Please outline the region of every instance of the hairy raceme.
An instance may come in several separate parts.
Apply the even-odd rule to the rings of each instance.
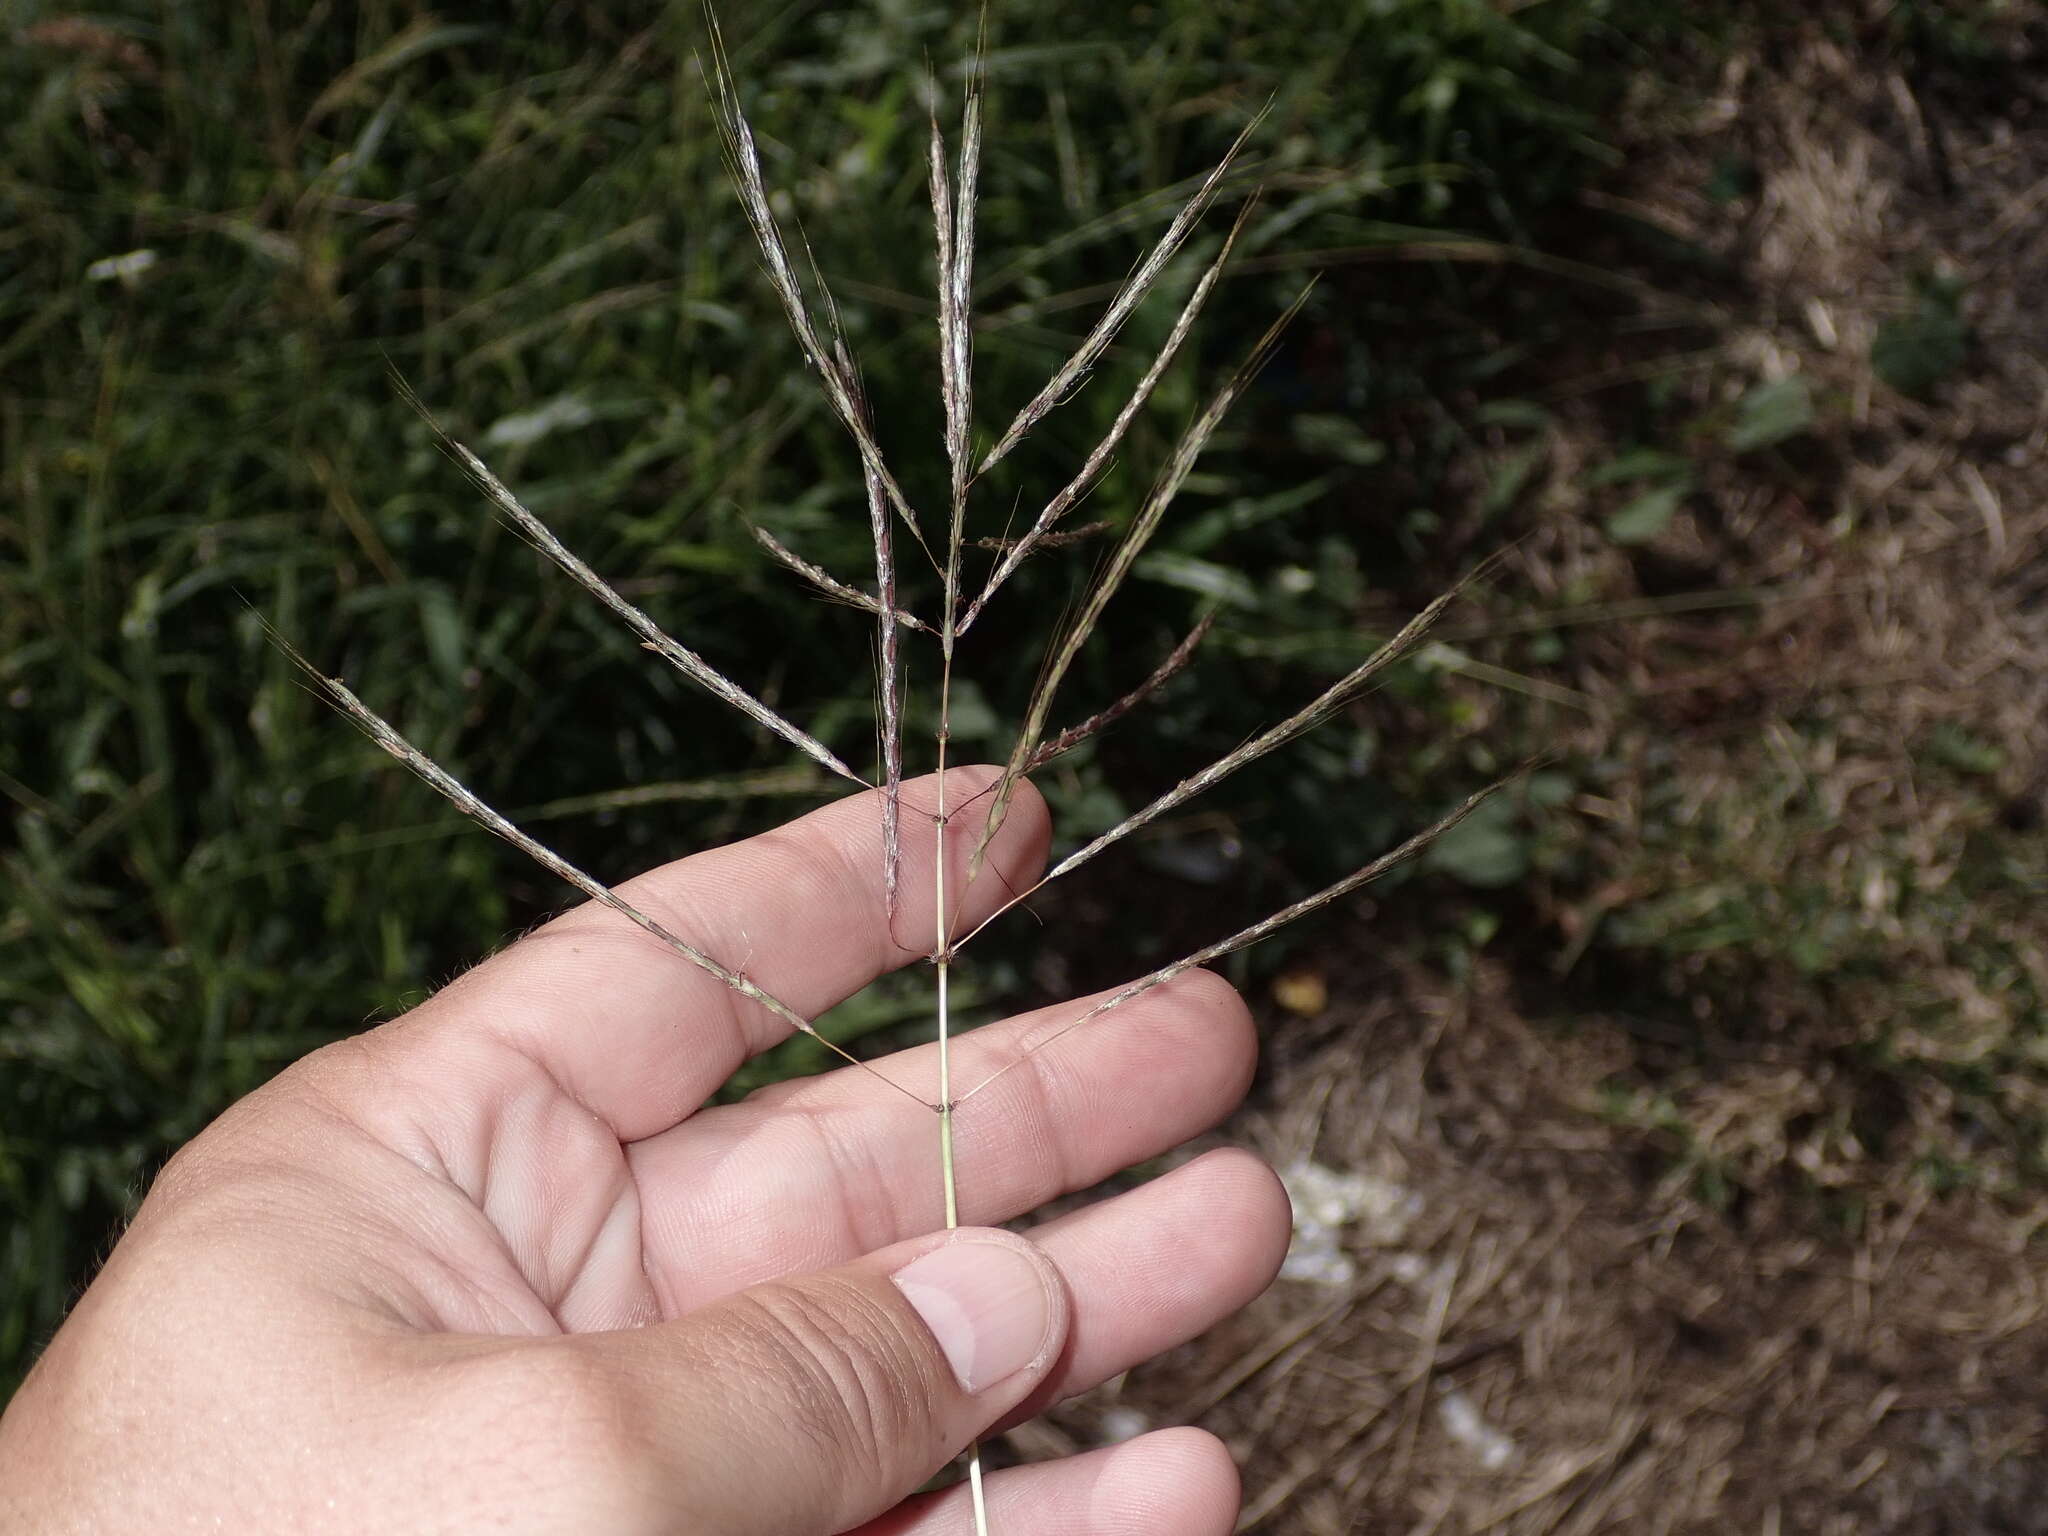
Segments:
[[[1123,718],[1189,665],[1214,616],[1206,616],[1135,691],[1070,728],[1049,730],[1061,687],[1141,553],[1167,517],[1202,452],[1302,300],[1282,314],[1185,427],[1134,517],[1120,529],[1067,530],[1060,525],[1094,486],[1188,339],[1253,210],[1250,197],[1178,311],[1166,337],[1102,438],[1015,538],[975,529],[975,485],[1081,385],[1232,180],[1256,117],[1173,217],[1078,346],[976,456],[972,294],[983,119],[980,55],[968,71],[956,144],[950,146],[934,112],[930,120],[929,155],[947,505],[937,512],[914,507],[883,453],[836,308],[806,246],[807,286],[772,206],[759,154],[713,20],[708,72],[732,178],[766,275],[803,357],[860,459],[873,555],[872,581],[826,570],[757,527],[753,534],[769,557],[824,593],[867,614],[875,625],[879,773],[872,779],[665,630],[563,544],[473,452],[443,434],[444,444],[506,521],[632,630],[657,658],[836,777],[879,793],[885,890],[893,924],[900,884],[906,733],[903,647],[910,642],[936,648],[932,764],[941,778],[934,819],[941,847],[935,866],[937,926],[929,940],[938,1042],[938,1080],[931,1088],[900,1082],[827,1040],[830,1049],[889,1090],[923,1102],[937,1118],[935,1162],[949,1228],[957,1224],[953,1120],[999,1075],[1173,977],[1251,944],[1385,873],[1470,813],[1483,793],[1352,874],[1133,982],[1041,1031],[1011,1063],[976,1084],[955,1085],[951,1057],[950,977],[958,955],[993,917],[965,935],[955,934],[946,882],[948,840],[971,841],[970,879],[1006,813],[1017,781]],[[1079,532],[1106,532],[1116,540],[1048,651],[999,780],[971,803],[947,806],[944,785],[955,687],[954,650],[1025,560],[1054,554]],[[703,952],[509,822],[403,737],[338,680],[319,679],[328,696],[376,742],[463,811],[565,881],[792,1027],[821,1039],[811,1022],[723,959]],[[1170,811],[1331,716],[1413,648],[1456,593],[1443,595],[1322,693],[1064,858],[1000,909],[999,916]],[[901,605],[898,576],[899,535],[914,558],[928,562],[939,579],[939,611],[913,614]],[[979,1450],[969,1451],[968,1470],[977,1531],[987,1531]],[[967,553],[994,549],[986,576],[970,583]]]

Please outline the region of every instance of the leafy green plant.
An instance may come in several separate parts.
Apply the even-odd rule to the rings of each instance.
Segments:
[[[1964,288],[1956,279],[1933,276],[1915,280],[1911,309],[1886,321],[1871,344],[1871,365],[1886,385],[1910,397],[1925,399],[1964,364],[1972,334],[1960,311]]]
[[[1623,546],[1647,545],[1661,536],[1700,486],[1699,471],[1692,457],[1651,445],[1624,452],[1586,477],[1586,485],[1593,489],[1617,486],[1629,488],[1629,498],[1604,518],[1602,525],[1610,541]],[[1795,375],[1754,385],[1729,407],[1708,413],[1694,426],[1695,435],[1708,437],[1738,456],[1780,446],[1810,432],[1818,418],[1810,389],[1803,377]]]
[[[1735,406],[1734,419],[1723,434],[1727,448],[1736,453],[1747,453],[1782,444],[1810,430],[1817,418],[1809,386],[1803,377],[1795,373],[1783,379],[1761,383],[1750,389]]]
[[[1693,464],[1684,457],[1656,449],[1641,449],[1623,454],[1588,477],[1588,486],[1626,485],[1634,490],[1629,500],[1607,517],[1603,525],[1610,539],[1621,545],[1647,544],[1661,535],[1698,483]]]

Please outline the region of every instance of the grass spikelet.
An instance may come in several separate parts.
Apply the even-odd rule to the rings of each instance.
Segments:
[[[1195,651],[1213,626],[1216,616],[1213,610],[1201,616],[1196,625],[1139,686],[1106,708],[1058,734],[1038,747],[1025,766],[1025,774],[1033,772],[1105,730],[1141,705],[1188,665]]]

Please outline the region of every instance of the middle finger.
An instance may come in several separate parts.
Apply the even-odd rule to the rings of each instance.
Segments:
[[[851,1068],[764,1091],[739,1104],[712,1108],[626,1149],[640,1195],[645,1263],[665,1315],[672,1316],[761,1281],[841,1263],[943,1224],[937,1115]],[[999,1224],[1170,1148],[1217,1124],[1240,1101],[1250,1082],[1257,1047],[1250,1016],[1232,988],[1208,972],[1193,972],[1131,1000],[1024,1059],[955,1111],[955,1163],[962,1223]],[[1088,1007],[1084,999],[1016,1017],[966,1035],[952,1043],[954,1082],[963,1093],[1017,1059],[1026,1042],[1043,1038]],[[924,1093],[935,1079],[935,1045],[897,1053],[876,1063],[883,1073]]]

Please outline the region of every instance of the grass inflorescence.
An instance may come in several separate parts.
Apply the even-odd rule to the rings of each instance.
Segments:
[[[962,949],[1002,912],[963,934],[947,879],[951,843],[972,839],[966,877],[972,881],[1024,775],[1114,724],[1187,665],[1214,616],[1205,617],[1136,691],[1053,735],[1051,716],[1066,681],[1226,418],[1308,296],[1306,288],[1264,331],[1179,433],[1136,513],[1115,535],[1047,649],[1000,776],[981,796],[949,806],[945,792],[959,642],[1029,556],[1051,552],[1059,521],[1089,494],[1188,338],[1256,203],[1251,199],[1179,308],[1165,339],[1101,437],[1018,537],[984,533],[973,503],[976,486],[1074,394],[1159,285],[1236,166],[1261,121],[1255,113],[1117,290],[1091,329],[985,448],[978,448],[975,417],[973,278],[984,125],[985,29],[966,70],[956,159],[934,109],[929,113],[929,168],[946,504],[942,515],[919,511],[878,438],[838,306],[807,242],[803,276],[776,208],[717,20],[711,20],[709,74],[726,161],[764,272],[806,367],[859,456],[872,556],[873,590],[801,557],[760,529],[755,536],[774,559],[830,596],[873,616],[879,767],[873,779],[665,629],[569,548],[473,450],[436,427],[439,438],[504,520],[676,672],[840,781],[877,791],[887,919],[894,928],[901,873],[901,791],[906,765],[904,631],[933,642],[930,760],[938,783],[932,965],[938,1076],[930,1088],[900,1082],[845,1049],[729,961],[698,949],[500,813],[336,678],[324,676],[282,638],[286,651],[373,741],[463,813],[675,953],[894,1091],[919,1099],[937,1115],[936,1169],[947,1227],[958,1225],[954,1117],[1004,1073],[1150,990],[1255,943],[1385,874],[1464,821],[1493,791],[1483,788],[1426,828],[1331,884],[1150,971],[1043,1031],[995,1073],[964,1087],[951,1076],[951,978]],[[1163,815],[1323,721],[1420,642],[1453,594],[1427,607],[1336,683],[1091,840],[1003,905],[1007,912]],[[919,616],[899,603],[897,530],[937,577],[937,610]],[[967,1457],[976,1529],[987,1531],[978,1446]],[[982,539],[996,545],[979,578],[969,565]]]

